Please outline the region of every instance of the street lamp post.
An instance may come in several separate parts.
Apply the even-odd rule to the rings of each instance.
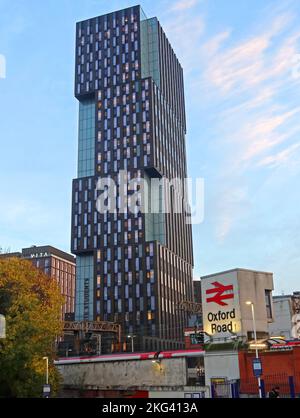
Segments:
[[[68,347],[66,350],[66,357],[68,358],[69,357],[69,353],[73,352],[71,351],[73,350]]]
[[[0,314],[0,339],[5,339],[6,337],[6,321],[5,316]]]
[[[259,357],[257,341],[256,325],[255,316],[254,306],[253,302],[249,301],[245,303],[250,306],[251,306],[252,317],[253,325],[253,329],[255,344],[255,349],[256,359],[259,359]],[[262,398],[261,379],[261,377],[259,376],[257,377],[258,383],[259,393],[259,397]]]
[[[133,335],[128,335],[128,338],[131,339],[131,343],[132,353],[134,352],[134,338],[137,336]]]
[[[43,360],[47,361],[46,362],[46,385],[50,384],[49,383],[49,358],[47,357],[43,357]]]
[[[46,398],[50,398],[51,388],[49,384],[49,358],[47,357],[43,357],[43,361],[44,359],[46,362],[46,383],[43,387],[43,396]]]

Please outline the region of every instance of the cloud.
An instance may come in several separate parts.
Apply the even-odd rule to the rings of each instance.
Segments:
[[[300,108],[296,107],[294,102],[285,97],[278,97],[297,87],[297,81],[292,76],[292,61],[297,52],[300,35],[299,31],[287,32],[292,21],[291,14],[287,13],[274,19],[269,28],[259,34],[255,34],[229,47],[223,44],[230,39],[230,31],[225,31],[216,35],[204,45],[204,53],[210,57],[204,71],[204,75],[206,90],[211,92],[215,101],[224,102],[224,109],[221,114],[223,138],[234,146],[235,160],[242,164],[250,161],[262,155],[271,148],[290,139],[290,134],[295,132],[295,126],[298,122],[294,116],[298,115]]]
[[[240,135],[242,135],[242,143],[241,152],[239,156],[241,163],[246,162],[260,155],[271,148],[282,143],[290,137],[290,132],[287,128],[283,129],[283,132],[279,131],[279,127],[284,127],[289,120],[300,112],[300,108],[295,109],[284,113],[280,113],[276,115],[265,115],[262,117],[248,123],[243,126],[238,135],[238,140],[240,143]]]
[[[223,114],[227,119],[231,117],[235,117],[240,112],[247,113],[264,106],[271,103],[271,99],[272,100],[276,94],[276,88],[273,86],[266,86],[261,89],[256,95],[252,97],[247,100],[241,100],[238,104],[234,106],[224,110]]]
[[[259,165],[262,166],[277,167],[283,164],[284,164],[288,163],[291,159],[296,153],[296,152],[300,147],[300,143],[296,143],[288,147],[282,151],[264,158],[264,159],[259,162]]]
[[[272,176],[272,172],[281,165],[289,165],[299,153],[299,112],[300,78],[293,77],[293,63],[300,49],[300,31],[295,22],[295,15],[287,9],[272,17],[264,18],[240,40],[234,27],[224,28],[203,41],[200,50],[198,67],[199,81],[192,87],[200,89],[200,95],[194,95],[196,101],[200,99],[208,104],[210,118],[214,120],[214,146],[222,155],[216,168],[216,178],[220,179],[222,186],[216,185],[218,199],[221,203],[216,214],[216,238],[222,243],[242,218],[250,215],[246,209],[247,194],[254,199],[257,192],[258,179]],[[245,192],[244,185],[249,183],[249,189]]]
[[[224,94],[232,93],[236,94],[255,87],[264,82],[268,82],[273,78],[278,77],[291,70],[291,63],[293,58],[297,53],[297,43],[300,37],[300,33],[295,33],[286,39],[274,49],[274,39],[281,34],[291,20],[287,15],[280,18],[276,18],[271,27],[261,34],[255,35],[231,47],[224,50],[220,50],[225,40],[229,39],[229,32],[227,31],[218,34],[207,43],[205,48],[209,47],[208,50],[211,57],[210,61],[205,71],[205,77],[208,83],[214,86]]]
[[[176,2],[174,6],[173,6],[171,10],[176,11],[181,11],[190,9],[197,5],[198,1],[199,0],[182,0],[177,2]]]
[[[220,33],[214,36],[209,40],[201,47],[202,51],[202,54],[207,57],[206,58],[214,56],[219,50],[222,44],[230,37],[231,31],[232,30],[227,30],[225,31]]]
[[[205,30],[205,22],[203,16],[198,13],[194,13],[187,7],[183,8],[183,5],[191,5],[197,2],[190,1],[176,3],[177,5],[177,9],[173,9],[164,16],[166,16],[162,23],[167,36],[171,44],[174,48],[176,54],[184,69],[185,73],[189,73],[191,71],[199,64],[199,57],[201,45],[201,38]],[[178,9],[179,5],[181,5],[182,9]],[[174,13],[175,10],[178,13]]]
[[[221,191],[218,197],[218,202],[216,218],[216,237],[219,243],[223,243],[226,238],[231,230],[234,224],[240,219],[243,214],[249,207],[248,193],[247,188],[243,187],[239,187],[231,183],[231,187],[226,188]]]
[[[206,76],[209,82],[217,88],[221,90],[222,93],[230,93],[234,88],[243,89],[247,88],[257,82],[259,77],[263,72],[262,57],[263,51],[268,47],[268,42],[266,38],[262,37],[260,38],[252,39],[221,54],[216,53],[213,57],[206,71]]]

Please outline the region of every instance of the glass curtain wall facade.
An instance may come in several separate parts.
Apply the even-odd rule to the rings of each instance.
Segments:
[[[88,99],[79,103],[79,127],[78,150],[78,178],[82,178],[94,175],[95,161],[95,100]]]
[[[79,143],[78,178],[73,181],[72,224],[72,251],[78,258],[76,309],[76,320],[112,321],[121,323],[124,338],[131,333],[136,336],[135,349],[171,349],[182,348],[184,339],[183,330],[188,323],[187,313],[178,310],[178,303],[183,300],[193,300],[192,274],[193,260],[191,226],[185,223],[185,209],[180,213],[98,213],[96,206],[96,185],[99,178],[110,177],[118,182],[121,170],[127,170],[127,181],[143,176],[149,183],[152,178],[183,179],[187,177],[185,142],[186,128],[183,77],[183,71],[157,19],[146,19],[141,7],[138,6],[79,22],[76,29],[76,66],[75,95],[79,102]],[[162,194],[158,190],[151,199],[160,206],[164,205]],[[171,190],[171,201],[175,198],[176,190]],[[181,201],[182,208],[186,208],[186,202]]]

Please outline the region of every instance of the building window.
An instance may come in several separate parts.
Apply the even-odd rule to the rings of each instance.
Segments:
[[[94,100],[87,100],[80,102],[79,107],[79,138],[78,161],[78,177],[81,178],[95,175],[94,170],[95,146],[95,104]]]
[[[76,276],[77,274],[76,299],[76,304],[77,308],[76,313],[76,320],[82,321],[83,320],[93,320],[93,300],[92,296],[94,292],[93,285],[94,279],[93,270],[93,256],[77,256],[77,269]]]
[[[267,318],[270,319],[272,318],[272,306],[271,301],[272,297],[271,292],[272,294],[271,290],[265,290],[265,299],[267,315]]]
[[[150,321],[154,319],[154,314],[150,311],[149,310],[147,315],[148,321]]]

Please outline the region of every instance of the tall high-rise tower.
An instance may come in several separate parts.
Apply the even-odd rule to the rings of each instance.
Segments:
[[[174,184],[169,187],[169,205],[165,204],[165,192],[159,187],[146,189],[149,202],[149,211],[123,212],[118,210],[101,213],[96,203],[99,192],[96,188],[99,179],[110,178],[118,184],[121,176],[127,180],[142,178],[150,185],[152,179],[184,180],[187,176],[185,142],[186,125],[184,95],[183,72],[179,62],[157,18],[147,19],[139,5],[113,13],[79,22],[76,29],[76,70],[75,95],[79,102],[79,137],[78,174],[73,183],[72,224],[72,251],[77,257],[76,298],[76,320],[101,320],[121,322],[125,337],[130,334],[136,337],[135,347],[141,349],[181,348],[183,344],[183,329],[187,322],[187,314],[178,308],[179,301],[193,299],[192,275],[193,259],[191,226],[186,222],[186,206],[185,197],[180,195]],[[131,194],[124,184],[115,188],[116,201],[120,203],[120,194]],[[182,211],[174,210],[175,199]],[[150,205],[160,207],[158,214]]]

